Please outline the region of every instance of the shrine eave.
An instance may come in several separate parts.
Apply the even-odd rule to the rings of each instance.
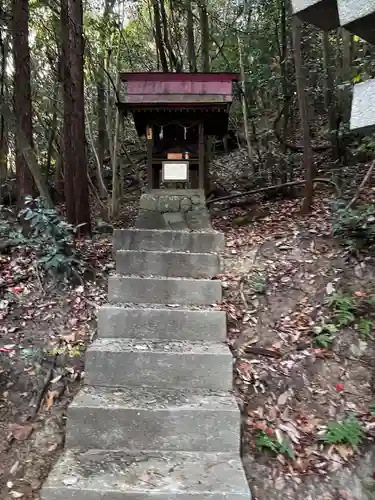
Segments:
[[[126,112],[151,112],[155,113],[162,112],[211,112],[220,112],[229,113],[231,102],[209,103],[168,103],[130,103],[118,102],[118,108]]]
[[[236,73],[220,72],[205,73],[191,72],[178,73],[172,72],[135,72],[131,73],[123,72],[120,75],[120,80],[124,82],[136,82],[140,81],[145,82],[187,82],[185,81],[194,82],[210,82],[233,81],[240,81],[240,75]]]

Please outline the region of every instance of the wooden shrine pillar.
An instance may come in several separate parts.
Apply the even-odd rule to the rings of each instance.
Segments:
[[[152,125],[147,125],[146,130],[147,157],[147,190],[150,191],[153,189],[153,184],[154,176],[152,160],[153,156],[153,146],[154,144],[153,129]]]
[[[205,150],[205,143],[204,124],[200,122],[199,127],[199,147],[198,149],[199,153],[199,157],[198,180],[198,188],[204,190],[205,184],[206,171]]]

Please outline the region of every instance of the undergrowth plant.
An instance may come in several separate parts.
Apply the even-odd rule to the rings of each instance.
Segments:
[[[353,293],[336,293],[329,297],[326,302],[332,313],[332,321],[337,328],[348,327],[354,327],[362,338],[366,340],[372,339],[373,335],[373,330],[375,323],[375,296],[370,293],[358,291]]]
[[[355,316],[356,306],[354,296],[346,294],[340,293],[336,293],[327,298],[327,303],[329,307],[333,313],[333,320],[339,327],[343,327],[351,325],[355,320]]]
[[[355,416],[350,416],[341,422],[330,422],[327,427],[323,440],[326,444],[345,444],[356,447],[360,445],[364,438],[364,431],[361,425]]]
[[[290,459],[294,460],[295,456],[293,451],[291,447],[286,443],[281,443],[277,440],[275,436],[267,434],[264,430],[258,430],[256,433],[254,442],[255,448],[261,451],[268,450],[276,454],[286,454]]]
[[[11,210],[5,207],[0,205],[0,239],[10,241],[13,246],[17,246],[18,245],[23,244],[27,241],[22,232],[21,227],[8,221],[6,217],[8,212],[9,213],[13,212]]]
[[[347,203],[339,199],[333,206],[333,215],[332,226],[333,234],[348,251],[353,252],[370,247],[375,244],[375,207],[371,204],[363,204],[356,207],[347,208]]]
[[[33,199],[28,197],[25,201],[25,207],[19,214],[23,221],[27,222],[28,230],[28,245],[32,247],[37,252],[38,258],[38,266],[49,275],[55,278],[67,278],[80,275],[83,269],[83,265],[74,244],[74,239],[76,228],[64,221],[54,209],[46,208],[41,198]]]
[[[336,326],[331,323],[326,323],[323,318],[320,323],[314,327],[314,332],[315,336],[314,339],[314,343],[317,347],[327,349],[330,347],[333,341],[333,335],[338,331]]]

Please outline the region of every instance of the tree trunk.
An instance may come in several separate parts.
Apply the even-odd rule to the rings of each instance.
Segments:
[[[197,65],[195,49],[194,30],[193,16],[191,0],[186,0],[187,2],[186,6],[187,16],[187,34],[186,32],[187,40],[188,61],[189,67],[189,72],[197,72]]]
[[[85,131],[83,59],[84,48],[83,41],[83,16],[81,0],[61,0],[62,40],[62,46],[64,101],[64,146],[63,150],[64,172],[64,189],[68,222],[74,225],[80,225],[79,234],[91,232],[89,197],[87,173]]]
[[[342,68],[341,81],[346,84],[343,90],[342,95],[341,104],[342,102],[342,116],[344,122],[349,123],[350,119],[351,103],[351,82],[350,82],[352,63],[352,34],[348,31],[341,27],[341,31],[343,46],[343,51]]]
[[[16,130],[21,132],[31,149],[33,149],[32,116],[31,88],[30,77],[29,29],[28,25],[29,17],[29,11],[28,0],[12,0],[12,23],[14,66],[14,109]],[[36,192],[34,180],[30,170],[29,170],[24,153],[24,149],[20,143],[19,138],[16,133],[16,175],[18,195],[18,205],[22,206],[25,196],[35,196]]]
[[[105,87],[103,75],[98,75],[97,88],[97,110],[98,130],[97,147],[99,166],[99,171],[103,169],[104,160],[108,146],[108,139],[106,121],[106,115],[105,111],[106,107],[105,100]],[[99,187],[100,196],[102,197],[106,195],[102,188],[101,184],[97,178],[98,181],[97,184]],[[100,73],[103,71],[99,68]],[[93,148],[95,145],[93,142]]]
[[[103,24],[100,37],[100,46],[99,61],[97,79],[97,112],[98,128],[97,149],[99,164],[99,170],[98,175],[102,170],[105,156],[109,148],[109,144],[106,120],[106,109],[105,86],[105,73],[104,69],[106,64],[105,61],[106,56],[105,54],[106,38],[105,38],[108,19],[113,10],[114,4],[114,0],[106,0],[105,5],[102,22]],[[99,188],[100,197],[105,197],[107,194],[105,188],[103,191],[103,186],[99,179],[97,179],[97,184]]]
[[[249,128],[248,125],[247,106],[245,90],[245,73],[242,54],[242,50],[240,36],[239,33],[237,36],[239,56],[239,60],[241,79],[241,90],[242,88],[241,97],[243,115],[244,129],[247,147],[249,161],[253,163],[253,156],[250,138]]]
[[[181,70],[179,62],[175,54],[170,41],[168,26],[168,20],[165,8],[164,0],[160,0],[160,8],[162,24],[163,28],[164,44],[167,50],[169,58],[170,66],[171,70],[175,70],[177,73]],[[172,6],[169,7],[172,8]]]
[[[155,42],[160,59],[161,64],[163,72],[169,72],[168,64],[163,41],[162,30],[162,26],[160,13],[160,9],[159,5],[158,0],[152,0],[153,11],[154,15],[155,35]]]
[[[331,52],[328,32],[324,31],[322,35],[323,49],[323,56],[325,72],[325,86],[324,101],[328,116],[328,122],[330,139],[332,146],[332,157],[334,161],[338,159],[339,155],[338,133],[336,112],[334,100],[334,83],[331,64]]]
[[[209,46],[210,42],[209,37],[209,23],[207,9],[203,0],[199,8],[200,18],[201,40],[201,72],[210,72],[210,53]]]
[[[307,213],[311,208],[313,200],[313,189],[314,185],[313,180],[315,176],[311,143],[311,139],[308,120],[308,109],[306,91],[305,93],[306,85],[305,76],[303,72],[303,63],[301,41],[301,32],[302,22],[297,16],[293,16],[292,23],[293,36],[294,54],[296,77],[297,92],[300,114],[301,127],[303,138],[303,144],[304,148],[303,157],[305,172],[305,195],[301,209],[301,213]]]
[[[48,191],[47,186],[43,178],[39,167],[34,149],[30,145],[29,141],[22,128],[16,126],[14,119],[15,117],[10,108],[0,101],[0,112],[3,116],[5,121],[5,127],[9,129],[14,129],[16,138],[20,153],[24,158],[28,169],[35,183],[42,198],[44,199],[47,206],[52,208],[53,204]]]
[[[5,119],[2,113],[0,113],[0,186],[7,178],[7,174],[8,170],[7,168],[8,146],[8,136]],[[6,88],[5,83],[7,60],[7,54],[5,36],[4,40],[1,31],[0,33],[0,52],[1,62],[0,85],[0,101],[5,103],[6,99]]]
[[[288,47],[287,24],[287,11],[286,4],[287,0],[281,0],[280,11],[280,26],[281,48],[281,59],[280,63],[281,67],[282,87],[283,97],[283,124],[282,131],[283,137],[281,167],[282,165],[281,182],[284,183],[288,181],[288,166],[286,161],[287,155],[287,148],[288,130],[289,120],[290,98],[290,94],[288,82],[289,71],[288,56]]]
[[[201,38],[201,72],[210,72],[210,53],[209,46],[210,48],[209,31],[209,23],[207,10],[205,0],[202,0],[199,9],[200,20]],[[206,194],[210,193],[210,182],[209,169],[211,153],[211,139],[206,136],[204,142],[205,147],[204,162],[204,185]]]
[[[57,121],[59,86],[59,81],[55,82],[55,86],[52,105],[52,119],[50,127],[47,151],[47,156],[45,168],[45,177],[47,183],[49,178],[51,167],[51,162],[53,155],[53,147],[56,135],[57,129]]]

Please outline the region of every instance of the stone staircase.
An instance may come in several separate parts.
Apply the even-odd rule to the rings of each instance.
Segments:
[[[224,343],[226,328],[226,313],[213,310],[212,304],[221,299],[221,283],[209,279],[219,272],[220,262],[216,253],[224,244],[223,235],[212,231],[201,232],[142,230],[115,230],[114,245],[116,260],[116,274],[109,279],[109,304],[100,308],[98,322],[98,337],[88,349],[86,357],[86,383],[69,408],[66,433],[66,448],[42,489],[41,500],[94,500],[147,499],[242,500],[251,498],[239,455],[240,439],[240,414],[232,393],[232,355]]]

